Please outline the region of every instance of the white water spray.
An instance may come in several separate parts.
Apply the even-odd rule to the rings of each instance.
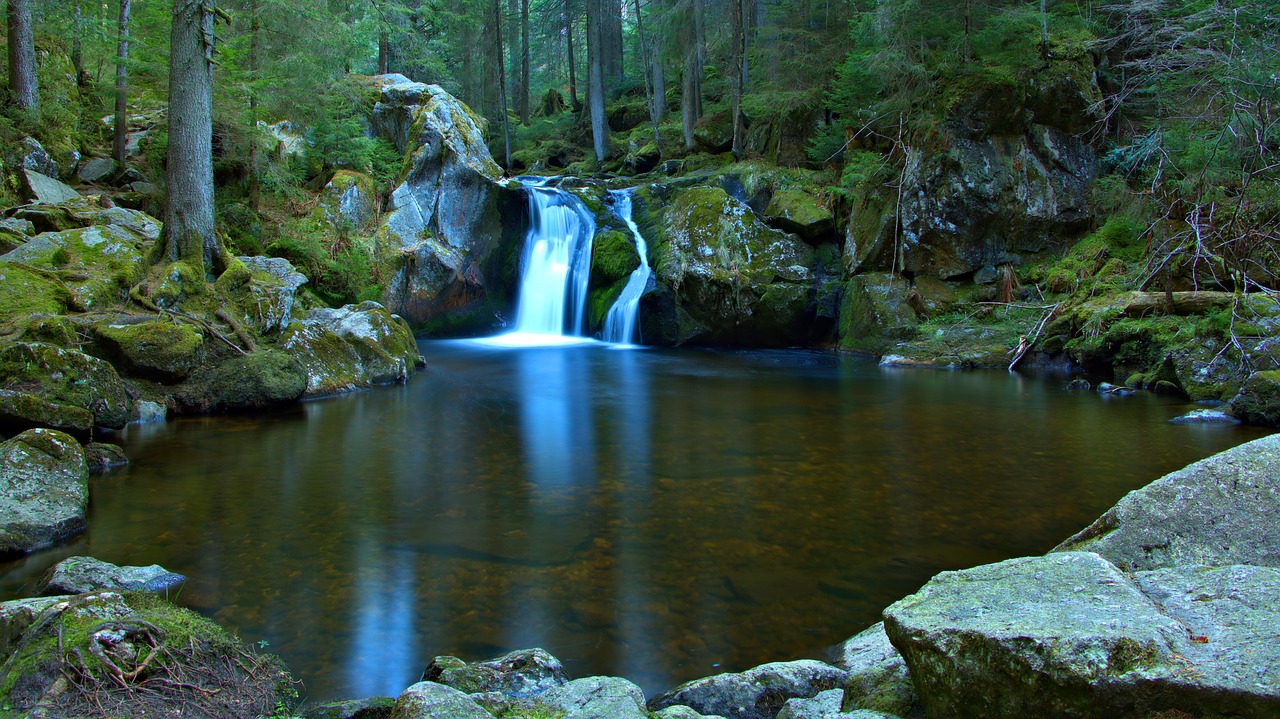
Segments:
[[[614,202],[614,212],[630,228],[641,264],[631,274],[624,288],[606,315],[603,333],[603,338],[606,342],[626,344],[632,343],[636,338],[639,302],[652,273],[647,258],[647,245],[632,217],[632,198],[629,190],[616,190],[608,192]]]

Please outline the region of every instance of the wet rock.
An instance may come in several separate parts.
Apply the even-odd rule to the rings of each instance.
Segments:
[[[193,326],[165,320],[157,320],[131,324],[100,324],[93,327],[94,335],[109,355],[129,374],[166,383],[178,382],[186,378],[201,363],[204,335]]]
[[[423,681],[432,681],[449,686],[469,694],[497,692],[512,698],[526,698],[536,696],[567,683],[567,676],[561,662],[543,649],[535,648],[511,652],[491,660],[469,663],[453,656],[437,656],[427,667],[423,675]]]
[[[1087,380],[1082,378],[1077,378],[1068,383],[1065,389],[1069,391],[1092,391],[1092,384]]]
[[[0,554],[27,552],[61,541],[83,531],[88,500],[88,470],[82,448],[72,436],[53,430],[32,428],[0,444]]]
[[[30,394],[52,403],[72,405],[90,411],[93,415],[95,425],[116,429],[123,428],[129,416],[129,402],[123,382],[109,363],[74,350],[66,349],[43,343],[16,343],[0,350],[0,376],[4,376],[11,390]]]
[[[92,413],[82,408],[71,405],[47,401],[35,396],[7,390],[0,390],[0,432],[12,435],[28,429],[42,427],[65,432],[80,440],[87,440],[92,433],[93,421]]]
[[[848,281],[840,314],[841,347],[876,350],[890,340],[902,340],[915,338],[920,320],[917,311],[912,307],[913,292],[907,280],[899,276],[882,273],[868,273],[855,276]]]
[[[430,681],[424,681],[412,685],[397,698],[390,714],[391,719],[493,719],[493,715],[482,708],[466,694],[450,687]]]
[[[1280,572],[1270,568],[1177,569],[1131,579],[1095,553],[1073,552],[1008,561],[936,576],[921,591],[890,606],[885,613],[887,634],[902,653],[930,716],[969,717],[1059,716],[1108,718],[1139,717],[1174,708],[1199,714],[1237,714],[1247,717],[1272,716],[1280,705],[1280,646],[1271,637],[1280,636],[1280,607],[1260,601],[1280,578]],[[1193,605],[1197,598],[1210,597],[1213,606]],[[1256,637],[1244,638],[1246,624],[1255,627]]]
[[[1275,427],[1280,426],[1280,370],[1269,370],[1251,374],[1238,394],[1231,401],[1231,410],[1236,416],[1249,423]]]
[[[146,400],[140,400],[134,403],[129,419],[129,424],[148,424],[164,422],[167,417],[167,410],[164,406],[154,402]]]
[[[422,362],[413,333],[404,320],[390,313],[378,303],[367,302],[335,309],[313,309],[302,322],[293,324],[286,333],[282,347],[300,361],[307,373],[307,396],[322,396],[357,388],[405,381]]]
[[[651,698],[647,707],[654,710],[677,704],[687,705],[704,714],[717,714],[738,719],[773,719],[789,698],[812,698],[821,692],[842,686],[849,675],[844,670],[813,660],[765,664],[742,673],[727,673],[691,681]]]
[[[1280,536],[1272,528],[1280,514],[1280,434],[1255,440],[1189,465],[1129,494],[1088,527],[1058,546],[1054,551],[1094,551],[1126,571],[1148,570],[1186,564],[1220,565],[1241,564],[1280,567]]]
[[[884,623],[880,622],[857,635],[840,646],[834,665],[848,672],[848,678],[844,686],[843,703],[836,705],[846,711],[866,709],[907,717],[923,716],[921,705],[904,661],[885,633]]]
[[[291,355],[277,350],[261,350],[247,355],[234,357],[213,366],[201,366],[186,383],[176,388],[174,399],[189,412],[204,413],[267,408],[298,400],[307,389],[307,373],[301,363]]]
[[[76,556],[60,561],[43,577],[35,590],[37,594],[46,596],[80,594],[103,590],[162,592],[175,588],[187,580],[184,576],[170,572],[159,565],[142,566],[119,566],[90,557]]]
[[[643,694],[639,687],[627,680],[615,677],[590,677],[575,680],[549,690],[537,697],[537,705],[564,712],[564,719],[650,719],[645,707]]]
[[[373,697],[365,699],[329,702],[305,708],[299,713],[303,719],[389,719],[396,698],[390,697]]]
[[[895,715],[869,710],[841,711],[842,692],[838,690],[827,690],[810,699],[789,699],[778,715],[778,719],[901,719]]]
[[[24,169],[22,175],[23,183],[22,190],[26,199],[37,203],[51,205],[76,199],[80,196],[74,189],[51,177],[31,169]]]
[[[80,181],[86,183],[94,183],[109,178],[115,171],[115,161],[109,158],[94,157],[86,160],[77,169],[76,174]]]
[[[127,456],[121,447],[115,444],[95,442],[90,442],[84,445],[87,466],[91,475],[103,475],[116,468],[127,465],[129,461]]]
[[[1242,421],[1231,414],[1218,409],[1197,409],[1170,420],[1170,423],[1176,424],[1199,425],[1239,425]]]
[[[296,291],[308,281],[286,258],[252,256],[241,256],[227,268],[214,284],[225,295],[234,301],[239,310],[240,319],[265,334],[284,330],[292,320]]]
[[[767,223],[784,231],[796,234],[808,240],[816,240],[820,238],[830,238],[834,225],[834,217],[830,210],[820,204],[817,198],[801,190],[784,189],[773,193],[762,215]]]

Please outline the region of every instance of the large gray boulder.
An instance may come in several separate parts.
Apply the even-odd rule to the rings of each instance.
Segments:
[[[727,673],[690,681],[671,690],[652,697],[648,702],[649,709],[654,710],[677,704],[687,705],[704,714],[717,714],[736,719],[773,719],[790,698],[812,698],[821,692],[843,686],[847,678],[846,671],[813,659],[765,664],[741,673]]]
[[[1043,715],[1115,719],[1143,717],[1168,709],[1259,718],[1276,716],[1280,706],[1280,607],[1274,600],[1280,572],[1267,568],[1246,567],[1217,570],[1173,570],[1133,579],[1095,553],[1073,552],[1017,559],[937,576],[918,592],[885,609],[887,635],[903,655],[929,716],[999,718]]]
[[[377,260],[387,281],[383,296],[386,304],[416,327],[453,322],[475,328],[488,328],[495,323],[495,314],[504,307],[509,268],[505,267],[502,247],[517,240],[516,223],[503,218],[520,217],[519,190],[502,182],[502,172],[489,153],[483,137],[482,122],[466,105],[436,85],[415,84],[400,76],[380,76],[372,79],[382,87],[371,118],[374,132],[396,144],[406,156],[407,176],[392,192],[390,209],[376,235]]]
[[[26,198],[36,203],[50,205],[61,203],[78,198],[79,194],[76,190],[54,178],[35,170],[23,168],[22,176],[23,192]]]
[[[1093,524],[1059,545],[1054,551],[1093,551],[1128,572],[1191,564],[1216,566],[1238,564],[1280,567],[1280,533],[1274,529],[1280,520],[1280,435],[1272,435],[1234,448],[1187,466],[1125,496]]]
[[[309,280],[285,258],[254,256],[241,256],[237,258],[245,266],[243,273],[230,268],[218,280],[219,286],[238,298],[245,298],[239,304],[245,321],[266,333],[282,331],[288,326],[292,318],[296,291]]]
[[[615,677],[589,677],[575,680],[549,690],[538,696],[536,703],[541,706],[562,712],[564,719],[650,719],[645,707],[643,694],[639,687],[627,680]]]
[[[423,361],[418,351],[415,337],[405,321],[374,301],[335,309],[321,308],[312,310],[301,322],[295,323],[286,331],[282,347],[301,363],[307,374],[307,397],[322,396],[359,388],[405,381]]]
[[[32,429],[0,444],[0,554],[28,552],[68,538],[84,530],[88,496],[88,471],[83,450],[77,441],[66,433],[45,429]]]
[[[844,687],[842,709],[846,711],[871,710],[908,717],[923,716],[922,708],[904,660],[885,633],[884,622],[879,622],[839,646],[833,664],[849,673]]]
[[[415,684],[406,689],[396,700],[390,714],[391,719],[493,719],[493,715],[481,707],[465,693],[444,685],[428,681]]]
[[[436,656],[423,673],[423,681],[432,681],[449,686],[469,694],[497,692],[512,698],[527,698],[536,696],[567,683],[568,679],[561,662],[545,650],[536,648],[516,651],[485,661],[469,663],[452,656]]]
[[[37,594],[48,596],[78,594],[102,590],[139,591],[161,593],[185,583],[185,576],[171,572],[156,564],[145,566],[119,566],[90,557],[74,556],[57,563],[41,580],[36,590]]]

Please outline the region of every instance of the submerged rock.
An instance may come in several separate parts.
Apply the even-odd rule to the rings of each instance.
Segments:
[[[1229,413],[1216,409],[1197,409],[1170,420],[1173,424],[1196,425],[1236,425],[1241,424],[1241,420]]]
[[[164,592],[185,582],[186,577],[170,572],[159,565],[142,566],[119,566],[90,557],[76,556],[60,561],[43,577],[35,590],[37,594],[46,596],[80,594],[102,590]]]
[[[1142,717],[1167,709],[1258,718],[1276,715],[1280,702],[1280,606],[1261,598],[1275,593],[1280,572],[1271,568],[1179,569],[1140,574],[1133,580],[1095,553],[1073,552],[1013,560],[936,576],[919,592],[885,609],[887,633],[904,658],[930,716],[967,717],[1016,717],[1045,715],[1107,719]]]
[[[511,652],[491,660],[469,663],[453,656],[437,656],[427,667],[423,674],[423,680],[437,682],[470,694],[496,692],[514,698],[526,698],[536,696],[569,682],[561,662],[543,649],[535,648]]]
[[[0,444],[0,554],[28,552],[68,538],[84,531],[88,499],[88,471],[83,450],[77,441],[66,433],[45,429],[32,429]]]
[[[789,698],[811,698],[821,692],[842,686],[848,677],[847,671],[813,660],[765,664],[741,673],[726,673],[691,681],[650,698],[647,705],[651,711],[678,704],[687,705],[704,714],[717,714],[738,719],[774,719]]]
[[[1093,524],[1059,545],[1054,551],[1087,551],[1097,553],[1128,572],[1194,564],[1217,566],[1239,564],[1280,567],[1280,533],[1274,532],[1274,524],[1280,516],[1280,435],[1272,435],[1234,448],[1187,466],[1125,496]]]

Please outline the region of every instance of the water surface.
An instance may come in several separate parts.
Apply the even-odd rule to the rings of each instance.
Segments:
[[[807,351],[749,352],[618,350],[596,345],[514,350],[435,341],[422,346],[430,366],[408,384],[304,405],[272,416],[191,419],[130,429],[121,436],[133,464],[93,484],[88,533],[72,544],[0,566],[0,598],[16,597],[51,563],[78,552],[122,564],[159,564],[192,578],[177,599],[280,653],[316,698],[397,694],[439,653],[479,660],[515,648],[542,646],[564,660],[572,675],[627,675],[651,693],[696,676],[819,654],[878,619],[879,611],[938,572],[1047,550],[1097,517],[1124,493],[1187,463],[1261,435],[1257,429],[1170,426],[1186,404],[1146,395],[1119,399],[1062,391],[1064,379],[1034,379],[1001,373],[880,369],[866,360]]]

